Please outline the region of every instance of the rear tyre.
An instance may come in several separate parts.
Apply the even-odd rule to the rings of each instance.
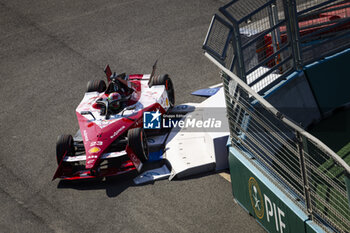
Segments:
[[[60,135],[57,140],[56,147],[56,157],[58,165],[60,164],[65,154],[68,156],[74,156],[75,154],[75,150],[73,138],[71,135]]]
[[[148,148],[147,139],[143,128],[133,128],[128,131],[128,136],[127,134],[128,140],[128,144],[129,146],[140,160],[142,161],[140,162],[144,162],[148,161],[149,157],[149,152]]]
[[[94,92],[96,91],[100,93],[105,91],[106,89],[106,82],[105,84],[104,80],[92,80],[88,82],[87,87],[87,91],[85,92]]]
[[[174,87],[172,81],[169,76],[170,75],[166,74],[164,75],[158,76],[153,78],[152,83],[152,85],[164,85],[167,92],[167,94],[169,102],[170,108],[174,107],[175,103],[175,94]]]

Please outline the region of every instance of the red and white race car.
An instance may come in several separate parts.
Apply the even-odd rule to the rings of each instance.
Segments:
[[[175,100],[173,84],[168,75],[154,76],[156,63],[153,67],[152,75],[140,74],[126,75],[125,73],[117,75],[112,73],[108,65],[105,70],[107,78],[108,84],[101,80],[90,81],[87,86],[87,90],[82,101],[76,109],[76,113],[78,120],[80,129],[74,138],[70,135],[63,135],[59,136],[56,146],[56,154],[58,167],[54,175],[53,179],[59,178],[68,180],[72,180],[88,178],[96,178],[117,175],[131,171],[136,169],[140,172],[143,162],[147,161],[149,157],[146,135],[143,126],[143,118],[144,112],[152,112],[156,117],[166,112],[174,106]]]

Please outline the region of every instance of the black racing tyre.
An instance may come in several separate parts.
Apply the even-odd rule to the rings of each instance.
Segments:
[[[75,150],[73,138],[71,135],[60,135],[57,140],[56,147],[56,157],[58,165],[59,165],[62,160],[64,155],[67,153],[67,156],[74,156],[75,154]]]
[[[141,162],[145,162],[148,161],[149,157],[149,152],[148,148],[147,139],[143,128],[133,128],[128,131],[128,136],[127,134],[129,148],[130,147],[133,150],[136,155],[141,161]]]
[[[100,93],[105,91],[106,89],[106,84],[104,80],[92,80],[88,82],[87,87],[87,91],[85,92],[94,92],[96,91]]]
[[[154,77],[152,81],[152,85],[164,85],[168,95],[169,102],[171,109],[175,104],[175,94],[174,87],[172,81],[169,76],[170,75],[167,74],[163,75]]]

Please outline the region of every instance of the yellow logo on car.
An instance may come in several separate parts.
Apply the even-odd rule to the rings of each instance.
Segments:
[[[96,153],[100,151],[101,149],[98,147],[92,147],[89,151],[89,153]]]
[[[169,104],[168,98],[166,98],[166,106],[170,105]]]

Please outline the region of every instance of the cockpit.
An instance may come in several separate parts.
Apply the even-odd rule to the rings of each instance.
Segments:
[[[128,106],[128,103],[134,91],[130,83],[127,79],[127,75],[124,73],[117,75],[113,74],[110,79],[111,80],[107,88],[102,97],[98,98],[93,106],[95,108],[100,109],[100,115],[109,118],[110,115],[114,115],[119,113]]]

